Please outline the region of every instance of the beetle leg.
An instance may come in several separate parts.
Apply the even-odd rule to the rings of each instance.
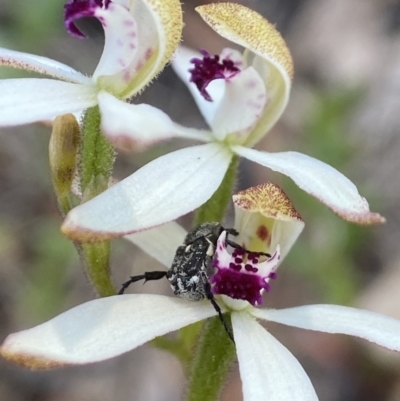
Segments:
[[[202,274],[203,282],[204,286],[205,294],[207,298],[212,304],[214,308],[218,314],[221,321],[230,339],[235,343],[231,327],[229,327],[226,321],[218,304],[217,303],[211,290],[211,286],[204,274]]]
[[[144,279],[145,280],[144,284],[148,281],[154,280],[158,280],[162,278],[167,276],[167,272],[165,271],[154,271],[150,272],[145,272],[143,275],[131,276],[129,280],[122,284],[121,288],[117,295],[119,295],[123,294],[126,289],[133,283]]]
[[[238,249],[246,253],[251,253],[260,255],[265,256],[269,258],[271,258],[271,254],[262,252],[249,251],[249,250],[243,247],[235,242],[230,240],[227,237],[225,242],[233,248]]]

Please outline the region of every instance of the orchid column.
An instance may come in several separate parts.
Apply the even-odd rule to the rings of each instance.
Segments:
[[[182,27],[182,13],[179,0],[69,0],[65,7],[65,23],[68,31],[73,35],[83,39],[84,35],[75,25],[75,21],[82,17],[95,17],[101,22],[105,33],[105,41],[103,53],[92,76],[88,77],[68,66],[47,58],[0,48],[0,65],[23,69],[51,76],[51,79],[37,78],[9,79],[0,81],[0,126],[12,126],[47,120],[60,116],[55,122],[50,147],[51,166],[54,186],[61,210],[64,215],[76,204],[84,203],[108,188],[114,161],[114,149],[102,135],[100,127],[101,121],[111,110],[102,105],[102,95],[106,94],[114,99],[116,108],[123,108],[125,101],[144,89],[169,61],[180,40]],[[77,245],[85,261],[89,277],[100,295],[110,295],[115,292],[108,272],[109,242],[103,242],[92,245]],[[142,137],[141,146],[153,141],[152,136]],[[61,117],[69,112],[75,115]],[[75,185],[71,188],[73,178]]]

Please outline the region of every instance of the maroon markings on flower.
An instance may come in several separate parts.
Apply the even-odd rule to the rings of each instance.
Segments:
[[[267,244],[269,244],[271,239],[270,236],[269,231],[265,225],[260,225],[257,230],[256,234],[259,239]]]
[[[229,79],[236,75],[240,70],[230,58],[220,59],[219,55],[211,56],[207,51],[203,50],[201,51],[203,58],[193,58],[190,62],[194,64],[194,68],[189,70],[191,74],[190,82],[195,83],[201,94],[207,101],[213,101],[206,89],[210,82],[216,79]]]
[[[211,284],[213,284],[213,294],[223,294],[235,299],[246,300],[253,305],[262,304],[262,296],[259,289],[263,288],[268,291],[269,285],[258,276],[254,274],[244,274],[238,271],[230,269],[219,269],[217,274],[213,275],[210,280]]]
[[[65,12],[64,15],[64,20],[67,31],[72,35],[81,38],[87,37],[76,27],[74,20],[84,17],[90,17],[95,15],[95,10],[98,8],[102,8],[107,9],[111,1],[112,0],[69,0],[64,7]]]
[[[260,253],[238,249],[234,249],[231,255],[228,251],[228,246],[226,242],[226,232],[222,232],[218,240],[217,250],[214,256],[213,265],[217,271],[210,278],[213,293],[216,294],[226,295],[234,299],[246,300],[254,306],[262,303],[262,290],[269,291],[270,287],[268,280],[276,278],[276,271],[280,257],[279,249],[269,258]]]

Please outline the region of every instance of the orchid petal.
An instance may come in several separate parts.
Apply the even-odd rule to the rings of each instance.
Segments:
[[[97,94],[95,88],[90,86],[59,81],[50,79],[30,78],[20,78],[18,79],[12,79],[0,80],[0,108],[1,112],[0,117],[0,126],[17,125],[52,119],[55,116],[79,111],[97,104]]]
[[[138,48],[138,32],[135,20],[131,13],[124,6],[110,2],[107,8],[97,7],[93,15],[102,23],[105,36],[105,42],[102,55],[97,67],[93,75],[93,79],[97,80],[101,76],[112,75],[118,73],[129,66],[134,59]]]
[[[131,2],[130,12],[134,17],[137,24],[139,42],[138,43],[139,47],[134,60],[125,70],[121,72],[119,78],[125,82],[125,86],[120,98],[128,98],[142,89],[160,72],[170,60],[180,41],[183,25],[181,4],[179,0],[136,0]]]
[[[211,88],[212,90],[211,96],[213,100],[212,102],[206,100],[193,82],[190,82],[191,75],[189,71],[194,65],[189,61],[195,58],[203,58],[202,54],[181,45],[176,52],[171,62],[171,64],[174,70],[180,78],[186,85],[194,99],[201,113],[208,124],[211,128],[211,123],[216,113],[216,111],[220,102],[223,91],[221,90],[219,94],[215,92],[217,86],[223,86],[222,80],[215,80],[216,84]]]
[[[174,220],[179,217],[192,211],[207,201],[220,185],[230,163],[231,155],[225,148],[217,144],[207,144],[183,149],[168,154],[154,160],[133,174],[86,203],[82,204],[69,212],[62,227],[62,231],[71,238],[85,242],[97,241],[120,236],[146,229]]]
[[[382,346],[393,350],[400,351],[400,321],[384,315],[364,310],[348,307],[336,305],[309,305],[279,310],[257,309],[253,309],[252,313],[255,317],[287,325],[315,331],[337,334],[344,334],[359,337]]]
[[[111,0],[67,0],[67,2],[64,6],[64,20],[65,26],[67,30],[70,34],[79,38],[86,38],[86,35],[80,31],[80,29],[75,25],[75,20],[85,17],[92,17],[95,15],[96,9],[101,8],[107,8]]]
[[[220,91],[220,84],[223,83],[223,94],[221,98],[217,109],[210,124],[216,138],[223,141],[229,133],[238,133],[234,136],[243,136],[248,134],[248,130],[255,124],[260,117],[266,102],[266,94],[265,87],[258,73],[252,67],[248,67],[228,80],[222,79],[211,82],[207,89],[213,98],[213,86],[217,87]],[[237,132],[247,130],[243,134]]]
[[[68,66],[51,59],[27,53],[0,48],[0,65],[3,66],[35,72],[41,74],[45,74],[64,81],[88,85],[92,84],[91,78],[85,76],[79,72]]]
[[[264,84],[257,72],[251,67],[237,73],[232,78],[227,78],[215,79],[207,86],[207,90],[212,100],[211,102],[205,99],[194,83],[190,82],[191,76],[189,70],[194,67],[189,61],[194,58],[203,58],[201,54],[184,47],[180,47],[176,53],[172,63],[175,71],[187,86],[207,123],[211,127],[215,137],[219,140],[223,140],[228,134],[250,129],[259,118],[265,105],[266,100],[266,96]],[[238,56],[236,51],[231,49],[225,49],[221,55],[228,57],[232,52],[232,59],[237,60]]]
[[[106,92],[102,91],[98,97],[100,109],[102,116],[101,126],[102,130],[109,140],[117,147],[129,150],[135,150],[142,149],[156,142],[174,137],[181,137],[198,140],[206,141],[211,139],[208,132],[183,127],[175,123],[162,111],[152,106],[145,104],[134,105],[119,100]]]
[[[157,337],[185,326],[210,317],[216,314],[211,304],[206,302],[192,303],[176,298],[157,295],[128,295],[108,297],[94,300],[78,306],[58,316],[47,322],[33,328],[13,334],[7,337],[0,349],[0,354],[7,359],[31,368],[40,369],[73,364],[85,364],[105,360],[127,352]]]
[[[172,264],[177,248],[182,244],[187,233],[185,229],[175,222],[170,222],[151,229],[124,236],[124,238],[138,246],[141,249],[169,269]]]
[[[232,150],[241,156],[288,176],[302,189],[306,192],[315,197],[334,211],[338,215],[347,220],[359,224],[373,224],[385,222],[385,219],[377,213],[370,212],[368,203],[365,198],[361,197],[355,185],[343,175],[332,167],[318,160],[303,154],[296,152],[289,152],[271,153],[263,152],[238,146],[232,146]]]
[[[227,48],[225,48],[221,51],[220,56],[220,60],[222,60],[227,59],[232,61],[235,66],[241,69],[245,68],[244,67],[244,63],[243,56],[241,52],[235,49]]]
[[[196,9],[204,20],[221,36],[241,46],[256,55],[253,65],[265,83],[268,101],[263,113],[251,135],[246,141],[245,146],[253,146],[261,137],[265,135],[280,117],[287,105],[293,74],[293,64],[291,55],[283,39],[275,27],[256,12],[241,5],[232,3],[219,3],[200,6]]]
[[[243,391],[243,398],[247,401],[259,401],[263,399],[271,401],[319,401],[315,391],[306,373],[299,363],[290,352],[249,315],[245,312],[233,312],[231,316],[234,335],[236,345]]]
[[[233,196],[233,200],[235,209],[235,228],[239,233],[236,239],[239,244],[244,244],[245,248],[254,251],[272,253],[279,245],[281,249],[281,261],[285,257],[304,228],[304,223],[301,217],[296,210],[290,200],[279,186],[271,183],[265,183],[239,192]]]

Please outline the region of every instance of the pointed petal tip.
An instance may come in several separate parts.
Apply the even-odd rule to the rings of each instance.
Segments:
[[[70,220],[67,216],[61,227],[60,231],[70,239],[74,241],[86,243],[91,243],[104,241],[120,237],[124,235],[130,234],[130,232],[108,232],[94,231],[77,225]]]
[[[370,212],[369,211],[362,213],[347,213],[343,211],[339,210],[332,210],[341,217],[350,222],[360,225],[373,225],[386,223],[386,218],[382,216],[378,213]]]
[[[6,338],[6,339],[0,348],[0,356],[9,361],[18,365],[28,368],[32,370],[47,370],[51,369],[58,368],[71,365],[67,363],[49,359],[40,356],[12,351],[13,340],[12,339],[12,334]]]

